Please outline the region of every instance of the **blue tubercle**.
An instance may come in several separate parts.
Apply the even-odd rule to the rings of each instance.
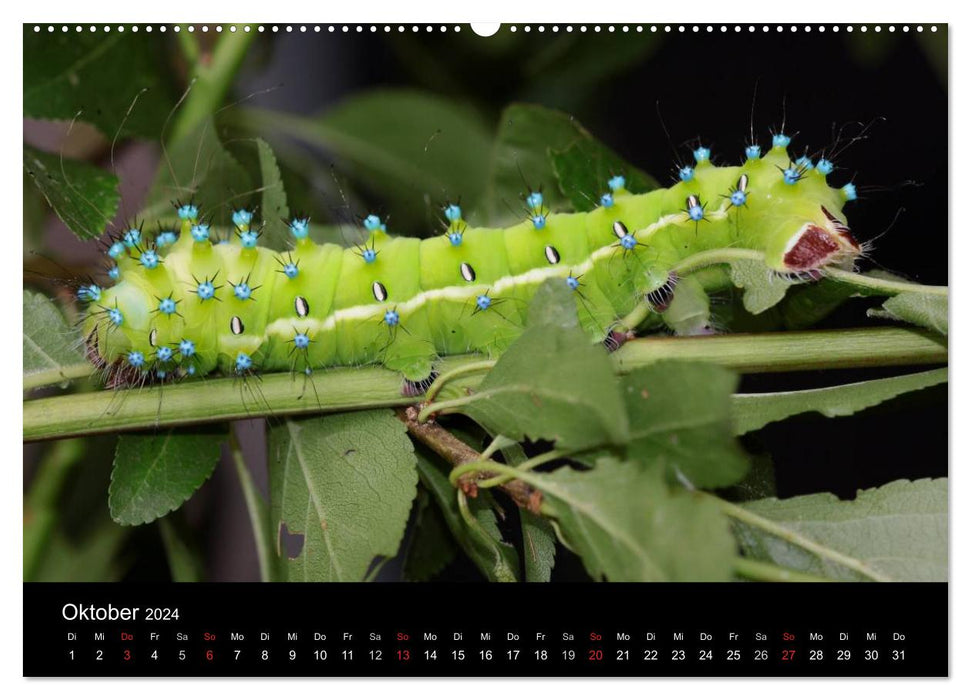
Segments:
[[[484,294],[477,296],[476,301],[476,305],[479,310],[483,311],[487,310],[490,306],[492,302],[491,298]]]
[[[445,218],[449,222],[454,222],[460,220],[462,216],[461,208],[455,204],[448,204],[443,209]]]
[[[539,230],[544,228],[547,222],[545,214],[538,214],[531,217],[531,221],[535,229]]]
[[[241,228],[249,226],[253,218],[253,212],[245,209],[240,209],[233,212],[232,216],[232,220],[235,226]]]
[[[817,171],[824,175],[828,175],[833,172],[835,166],[832,162],[826,159],[820,159],[816,166]]]
[[[305,349],[309,346],[310,340],[309,336],[307,334],[298,332],[294,336],[293,340],[294,344],[297,349]]]
[[[450,231],[447,235],[450,242],[452,246],[461,246],[463,239],[463,235],[461,231]]]
[[[704,207],[699,203],[695,203],[688,207],[688,215],[690,219],[696,222],[702,220],[704,217]]]
[[[239,233],[241,246],[244,248],[251,249],[257,246],[259,234],[252,230],[247,230]]]
[[[86,302],[95,302],[100,301],[102,292],[101,288],[95,284],[89,284],[91,285],[86,285],[79,288],[77,295],[80,300]]]
[[[543,195],[539,192],[531,192],[525,199],[527,206],[532,210],[539,210],[543,205]]]
[[[297,277],[299,273],[298,266],[294,262],[291,262],[284,264],[282,270],[288,278],[293,279]]]
[[[700,147],[695,149],[693,153],[696,163],[700,164],[710,159],[711,152],[709,148],[704,147]]]
[[[234,296],[241,301],[245,301],[251,299],[252,293],[252,289],[244,280],[234,285]]]
[[[110,257],[114,259],[118,259],[122,257],[126,251],[125,245],[119,241],[114,241],[108,249],[107,253]]]
[[[206,281],[199,283],[196,289],[197,294],[201,300],[205,301],[213,298],[215,293],[215,286],[211,281],[207,280]]]
[[[811,170],[814,166],[812,160],[807,156],[803,156],[796,160],[796,166],[803,170]]]
[[[188,358],[193,356],[197,350],[194,342],[188,339],[182,339],[179,344],[179,352],[183,358]]]
[[[761,149],[759,145],[753,144],[745,147],[745,155],[747,159],[756,159],[760,157],[761,153]]]
[[[730,200],[733,206],[738,207],[742,206],[746,203],[747,199],[747,193],[741,190],[737,189],[730,194]]]
[[[196,367],[193,365],[189,365],[185,370],[187,375],[191,376],[195,374],[196,372]]]
[[[852,183],[848,183],[843,186],[842,191],[848,202],[857,199],[857,191],[855,185]]]
[[[160,262],[158,254],[153,250],[146,250],[141,253],[139,260],[140,264],[147,269],[153,269],[157,268]]]
[[[571,275],[566,278],[566,282],[568,286],[571,290],[576,291],[580,285],[579,280],[575,277]]]
[[[165,379],[167,375],[167,372],[163,370],[156,370],[156,377],[159,379]]]
[[[177,239],[177,237],[175,233],[171,231],[162,231],[156,238],[156,247],[163,247],[171,245],[175,243]]]
[[[611,177],[608,181],[608,186],[611,191],[614,192],[620,189],[624,189],[626,185],[626,178],[622,175],[618,175]]]
[[[166,315],[170,315],[176,313],[176,306],[177,302],[170,297],[168,297],[159,301],[158,311]]]
[[[370,231],[374,231],[378,229],[382,229],[382,223],[380,219],[377,215],[371,214],[363,219],[363,225],[366,230]]]
[[[389,310],[384,313],[383,321],[386,325],[390,326],[394,326],[398,324],[400,319],[398,312],[394,310]]]
[[[120,310],[116,308],[111,309],[107,310],[107,315],[109,319],[113,325],[118,326],[122,325],[124,319],[123,315]]]
[[[689,166],[684,166],[679,169],[678,174],[680,180],[684,182],[688,182],[692,180],[694,176],[694,169]]]
[[[198,243],[202,243],[208,240],[210,235],[210,228],[208,224],[204,223],[199,223],[192,226],[190,230],[191,235],[194,241]]]
[[[160,346],[156,352],[156,357],[159,361],[166,362],[170,360],[173,356],[173,352],[171,348],[167,346]]]
[[[247,353],[239,352],[236,357],[235,364],[235,369],[238,373],[246,371],[253,367],[253,363],[252,359]]]
[[[376,259],[377,255],[377,251],[372,248],[365,248],[361,253],[363,260],[367,263],[373,263]]]
[[[626,250],[632,250],[636,247],[637,243],[636,238],[631,234],[627,233],[620,238],[619,242],[621,246]]]
[[[144,355],[140,351],[134,350],[129,352],[127,358],[129,365],[136,368],[140,368],[144,365],[145,361]]]
[[[141,241],[141,231],[136,228],[132,228],[124,233],[123,238],[124,244],[129,248],[133,248],[139,245]]]
[[[783,179],[786,184],[793,185],[797,183],[802,177],[802,175],[799,169],[794,167],[790,167],[783,170]]]
[[[292,235],[297,239],[304,239],[308,237],[309,233],[309,218],[293,218],[289,224],[289,228]]]
[[[177,206],[177,214],[180,219],[184,221],[187,220],[197,220],[199,211],[197,205],[191,204],[181,204]]]
[[[774,148],[785,148],[791,143],[791,138],[788,136],[780,133],[773,135],[772,143]]]
[[[606,193],[601,196],[600,201],[601,205],[606,208],[613,206],[614,202],[613,194],[609,193]]]
[[[114,280],[118,280],[120,277],[120,268],[116,265],[115,265],[108,269],[107,273],[110,279]]]

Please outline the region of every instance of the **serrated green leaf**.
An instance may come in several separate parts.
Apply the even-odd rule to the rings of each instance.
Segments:
[[[111,582],[119,579],[125,568],[119,560],[122,548],[131,530],[119,526],[104,516],[104,521],[91,528],[77,542],[59,529],[54,532],[47,543],[36,572],[30,580],[40,582]]]
[[[61,312],[51,301],[41,294],[25,290],[23,296],[23,379],[33,387],[59,383],[67,378],[63,371],[65,367],[85,362],[78,333],[69,325]]]
[[[290,240],[288,227],[284,221],[290,217],[287,202],[287,196],[275,155],[269,145],[263,139],[256,139],[262,186],[262,199],[259,213],[264,223],[261,236],[260,244],[275,250],[285,250]]]
[[[737,260],[730,263],[730,274],[732,282],[735,286],[743,289],[743,303],[746,310],[753,314],[759,314],[774,306],[784,298],[788,289],[797,283],[775,273],[759,260]]]
[[[102,235],[117,211],[120,200],[117,177],[90,164],[47,153],[28,146],[23,146],[24,170],[41,192],[54,212],[77,237],[83,240],[95,239]]]
[[[859,491],[853,501],[841,501],[834,494],[822,493],[781,500],[773,498],[740,504],[742,510],[768,521],[777,531],[769,531],[750,518],[735,519],[735,528],[740,544],[747,555],[791,569],[840,580],[946,581],[948,570],[948,499],[947,478],[914,481],[898,480],[877,488]]]
[[[310,118],[250,109],[245,118],[251,127],[263,133],[289,136],[314,145],[334,155],[341,173],[350,175],[364,190],[374,193],[385,211],[393,212],[395,229],[401,231],[429,232],[437,226],[439,211],[429,211],[427,201],[436,204],[447,199],[456,200],[460,197],[467,217],[474,212],[483,195],[486,175],[482,164],[487,160],[491,147],[491,136],[487,126],[473,109],[454,101],[421,91],[397,89],[378,89],[352,96],[324,113]]]
[[[945,368],[918,373],[810,390],[756,394],[738,394],[732,397],[732,416],[736,434],[741,435],[758,429],[770,423],[806,412],[817,412],[827,417],[847,416],[909,392],[933,386],[947,381],[949,371]]]
[[[736,374],[715,365],[675,361],[662,361],[629,374],[621,381],[630,427],[631,439],[626,449],[629,460],[644,464],[653,464],[659,457],[677,475],[699,488],[727,487],[743,478],[749,467],[748,459],[738,446],[732,431],[731,396],[737,384]]]
[[[448,527],[459,546],[488,580],[495,582],[516,582],[519,577],[518,553],[512,546],[501,541],[495,514],[483,498],[472,500],[467,506],[475,521],[471,523],[464,518],[457,502],[457,491],[449,482],[447,477],[424,452],[418,451],[418,469],[421,480],[438,505]]]
[[[659,186],[655,179],[630,164],[603,144],[587,134],[563,149],[550,149],[548,154],[560,192],[569,199],[575,211],[590,211],[600,206],[600,196],[608,191],[607,182],[613,175],[624,175],[626,179],[626,190],[636,193],[649,192]]]
[[[668,484],[664,474],[666,467],[662,458],[646,466],[603,457],[592,470],[578,472],[565,467],[550,473],[532,474],[523,478],[544,492],[544,512],[555,520],[558,534],[566,545],[581,557],[588,572],[595,580],[626,581],[705,581],[726,580],[730,577],[735,549],[727,521],[715,503],[701,495]]]
[[[406,553],[403,567],[405,580],[414,581],[426,581],[433,577],[452,561],[457,553],[456,544],[449,531],[448,526],[440,510],[425,487],[419,489],[416,505],[416,514],[411,540]]]
[[[109,32],[35,32],[32,25],[24,25],[23,106],[25,117],[55,120],[71,120],[75,118],[94,125],[109,139],[132,134],[154,139],[159,137],[164,122],[176,101],[166,60],[164,35],[113,31]]]
[[[914,292],[904,292],[888,299],[880,309],[870,309],[868,315],[874,317],[889,318],[921,326],[927,328],[943,335],[948,335],[948,297],[939,295]]]
[[[224,430],[215,429],[187,431],[183,429],[151,434],[124,435],[119,437],[109,489],[109,508],[114,521],[123,525],[137,525],[150,522],[181,506],[211,475],[219,461],[221,444],[225,436]]]
[[[387,409],[379,409],[303,419],[287,419],[269,431],[271,520],[276,530],[278,553],[283,529],[304,536],[302,550],[298,556],[285,562],[287,579],[305,581],[363,581],[375,557],[391,557],[397,554],[416,492],[415,454],[403,424]]]
[[[581,450],[597,446],[624,443],[628,433],[627,418],[609,357],[603,348],[591,344],[586,334],[576,326],[552,325],[529,326],[502,356],[461,410],[485,427],[493,435],[500,434],[518,441],[525,439],[544,439],[554,441],[560,449]],[[547,311],[537,315],[534,303],[529,310],[530,318],[546,318]],[[569,312],[575,317],[575,308]]]
[[[797,330],[811,327],[827,316],[847,300],[857,296],[883,295],[878,291],[855,285],[839,280],[824,278],[812,284],[802,285],[789,292],[780,307],[785,328]]]
[[[139,218],[151,222],[158,220],[174,222],[175,212],[172,206],[173,201],[193,201],[199,206],[201,217],[217,225],[230,226],[233,207],[252,206],[255,194],[250,176],[220,140],[216,124],[210,117],[191,133],[170,146],[159,167]]]
[[[553,528],[547,520],[525,509],[519,511],[522,529],[524,561],[524,577],[526,582],[549,582],[555,562],[555,534]]]

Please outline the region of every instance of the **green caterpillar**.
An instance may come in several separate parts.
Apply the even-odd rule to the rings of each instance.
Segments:
[[[237,240],[219,243],[194,204],[177,204],[181,230],[162,232],[152,244],[143,240],[140,228],[131,228],[108,247],[115,285],[105,289],[93,284],[79,289],[79,297],[90,304],[84,327],[90,354],[98,364],[141,377],[164,379],[220,371],[232,374],[280,370],[308,372],[328,366],[380,363],[411,381],[426,380],[439,356],[471,352],[498,355],[522,332],[526,304],[543,281],[558,277],[575,292],[580,323],[593,339],[603,340],[623,317],[645,302],[658,314],[670,309],[673,296],[704,295],[696,281],[678,280],[671,270],[686,258],[709,249],[740,248],[761,251],[769,268],[784,274],[814,273],[829,265],[850,266],[862,251],[846,224],[842,206],[857,196],[853,184],[832,189],[825,180],[834,168],[830,161],[789,160],[789,138],[777,133],[767,154],[749,145],[742,166],[715,167],[706,148],[695,149],[695,167],[681,167],[677,185],[643,194],[628,193],[623,176],[612,177],[597,209],[583,213],[550,213],[539,191],[527,194],[525,221],[505,229],[468,227],[457,204],[444,207],[445,234],[428,239],[389,236],[376,215],[362,220],[369,240],[357,249],[311,242],[306,217],[288,221],[296,245],[284,254],[260,247],[252,211],[238,210],[232,215]],[[673,329],[689,333],[702,322],[688,313],[668,320]]]

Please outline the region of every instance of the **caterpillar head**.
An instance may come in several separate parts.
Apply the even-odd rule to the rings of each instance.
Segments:
[[[848,225],[827,209],[825,205],[820,205],[818,216],[802,224],[788,240],[782,254],[782,260],[787,271],[800,272],[816,270],[831,264],[843,265],[851,264],[861,252],[861,247],[852,234]]]

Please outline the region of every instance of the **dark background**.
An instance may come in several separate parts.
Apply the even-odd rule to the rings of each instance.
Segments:
[[[233,93],[250,105],[309,114],[331,107],[345,97],[377,86],[405,86],[432,91],[473,106],[495,124],[504,106],[513,101],[535,102],[574,114],[595,136],[666,185],[672,184],[675,159],[687,159],[699,140],[711,148],[715,162],[739,162],[752,129],[764,150],[784,122],[794,153],[830,147],[841,126],[851,133],[872,122],[867,137],[838,156],[832,183],[856,182],[861,198],[845,209],[855,235],[863,242],[880,236],[871,259],[862,268],[880,267],[926,284],[948,284],[948,174],[947,31],[887,31],[810,31],[761,31],[706,31],[638,32],[631,31],[573,33],[502,28],[495,37],[481,38],[469,31],[385,33],[298,33],[261,36],[253,46]],[[947,475],[947,388],[940,387],[845,418],[799,417],[771,425],[745,441],[750,451],[771,456],[780,497],[830,490],[844,497],[895,479]],[[235,477],[224,464],[188,507],[190,520],[206,534],[205,555],[211,581],[257,578],[248,524]],[[898,374],[896,369],[771,375],[743,379],[741,391],[795,389]],[[151,531],[135,536],[129,579],[164,578],[164,557]],[[851,301],[821,325],[838,328],[871,324],[864,315],[872,301]],[[327,211],[314,190],[290,195],[294,210]],[[255,455],[262,447],[262,429],[252,422],[240,434]],[[129,157],[151,174],[158,149],[141,147]],[[554,578],[576,576],[583,570],[560,551]],[[460,561],[445,572],[445,578],[462,579],[474,573]],[[137,182],[126,184],[137,198]],[[665,136],[658,110],[671,136]]]

